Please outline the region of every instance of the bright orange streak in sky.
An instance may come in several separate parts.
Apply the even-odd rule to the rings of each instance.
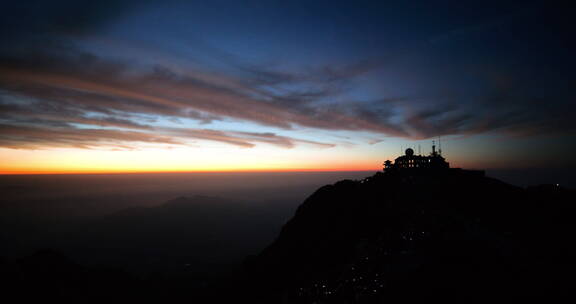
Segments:
[[[296,168],[290,169],[271,169],[249,170],[250,169],[242,170],[218,170],[196,171],[189,170],[175,171],[140,171],[136,170],[132,171],[111,171],[107,170],[97,171],[23,171],[0,171],[0,175],[48,175],[71,174],[123,174],[168,173],[200,173],[221,172],[223,173],[228,172],[232,173],[245,172],[247,173],[252,172],[343,172],[348,171],[352,172],[359,171],[377,171],[380,169],[368,168],[355,168],[332,168],[328,169],[316,168],[306,168],[300,169]]]
[[[336,151],[316,150],[316,154],[306,150],[269,148],[264,149],[227,148],[229,149],[162,149],[127,151],[111,151],[76,149],[36,150],[26,150],[0,149],[0,174],[60,174],[127,173],[168,172],[282,172],[305,171],[372,171],[381,169],[381,159],[359,159],[353,160]]]
[[[133,173],[179,173],[192,172],[196,173],[209,172],[303,172],[312,171],[323,172],[360,171],[374,171],[381,170],[378,165],[374,166],[366,165],[360,166],[350,165],[352,166],[332,167],[301,167],[279,168],[225,168],[203,169],[198,170],[190,169],[173,170],[159,169],[155,170],[132,168],[97,168],[75,169],[69,169],[65,168],[52,170],[24,169],[0,169],[0,174],[16,175],[33,174],[110,174]]]

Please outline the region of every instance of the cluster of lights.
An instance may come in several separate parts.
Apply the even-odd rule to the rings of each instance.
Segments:
[[[389,264],[389,258],[396,256],[404,256],[413,253],[413,250],[407,250],[404,248],[414,248],[418,242],[428,237],[431,233],[424,231],[405,231],[396,235],[396,239],[403,241],[403,247],[395,250],[391,249],[388,242],[390,239],[382,238],[377,242],[377,246],[372,252],[365,252],[357,257],[354,262],[345,269],[337,280],[333,281],[322,281],[316,282],[306,287],[300,287],[297,292],[298,297],[313,300],[317,300],[326,299],[333,296],[340,297],[352,296],[355,297],[367,295],[377,295],[383,291],[387,285],[385,272],[379,271],[381,265]]]

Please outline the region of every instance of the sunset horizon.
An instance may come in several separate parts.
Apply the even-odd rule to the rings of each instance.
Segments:
[[[532,295],[573,295],[576,260],[576,43],[574,10],[567,4],[541,0],[430,1],[348,0],[97,0],[2,0],[0,15],[0,284],[6,303],[128,303],[375,304],[425,302],[456,296],[460,301]]]
[[[407,146],[427,154],[435,140],[454,166],[470,168],[576,168],[575,150],[574,91],[569,81],[571,64],[565,22],[558,8],[538,3],[519,5],[513,1],[492,9],[482,2],[465,6],[366,2],[361,5],[344,1],[328,5],[322,1],[275,4],[249,0],[247,4],[223,1],[222,5],[180,1],[157,3],[126,0],[116,5],[109,1],[84,5],[61,1],[12,4],[4,11],[0,25],[0,163],[1,174],[29,172],[115,172],[279,170],[379,170],[384,160],[400,155]]]
[[[53,174],[111,174],[166,173],[204,173],[217,172],[221,173],[230,172],[315,172],[359,171],[372,172],[382,170],[384,159],[394,159],[404,153],[388,154],[377,155],[365,160],[349,159],[334,159],[334,163],[323,160],[316,162],[307,162],[301,165],[290,163],[282,163],[274,164],[259,162],[242,164],[218,163],[218,159],[212,163],[197,165],[182,159],[172,160],[170,164],[145,159],[136,161],[132,159],[128,164],[117,164],[125,158],[107,160],[99,158],[74,162],[64,159],[51,160],[43,163],[31,162],[32,157],[9,163],[4,163],[0,168],[0,175]],[[491,164],[483,163],[472,163],[460,160],[455,162],[451,161],[452,166],[473,169],[505,169],[556,168],[549,165],[542,167],[535,166],[527,167],[522,165],[504,164],[495,162]],[[321,155],[330,160],[330,154],[326,152]],[[131,151],[127,154],[133,158],[133,154],[138,152]],[[37,154],[46,154],[45,150]],[[111,155],[115,155],[114,151],[110,151]],[[20,157],[19,152],[15,157]],[[99,165],[94,165],[95,160]]]

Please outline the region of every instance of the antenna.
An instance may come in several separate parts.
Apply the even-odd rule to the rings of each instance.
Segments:
[[[439,148],[439,154],[441,155],[442,154],[441,143],[441,138],[442,137],[438,136]]]
[[[421,155],[421,147],[419,143],[418,146],[418,155]]]
[[[436,154],[435,147],[435,142],[433,139],[432,146],[432,155],[435,155]]]

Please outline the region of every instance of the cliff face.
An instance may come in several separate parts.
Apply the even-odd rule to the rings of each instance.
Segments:
[[[523,189],[464,170],[451,170],[378,173],[361,181],[346,180],[320,188],[301,205],[292,219],[285,225],[277,239],[259,255],[248,262],[248,268],[257,286],[272,296],[282,297],[287,303],[305,303],[317,301],[332,303],[378,303],[392,297],[404,297],[450,292],[509,293],[560,290],[567,284],[560,277],[576,269],[571,265],[576,252],[573,245],[576,229],[574,192],[553,186]]]

